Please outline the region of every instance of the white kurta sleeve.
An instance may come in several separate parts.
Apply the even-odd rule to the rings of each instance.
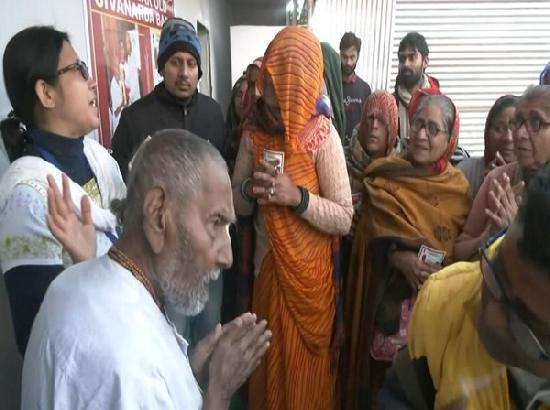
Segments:
[[[4,273],[15,267],[25,265],[63,265],[63,250],[59,242],[54,238],[46,224],[47,205],[44,196],[34,188],[26,184],[19,184],[12,191],[8,199],[0,210],[0,259],[1,269]]]

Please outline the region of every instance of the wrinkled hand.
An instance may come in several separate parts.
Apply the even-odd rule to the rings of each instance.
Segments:
[[[252,187],[251,192],[253,197],[257,198],[260,205],[277,205],[294,207],[298,206],[301,200],[301,191],[292,181],[287,174],[278,172],[274,165],[261,159],[259,168],[254,173],[251,182]]]
[[[71,195],[68,177],[63,173],[62,182],[63,188],[63,193],[61,193],[52,175],[47,176],[49,187],[47,192],[48,202],[48,212],[46,216],[47,225],[54,236],[62,245],[69,254],[74,263],[77,263],[92,258],[96,256],[96,231],[92,221],[90,200],[86,195],[81,198],[81,221],[76,214]]]
[[[518,183],[516,186],[512,187],[510,183],[510,177],[505,173],[501,181],[495,179],[494,185],[489,193],[489,200],[492,205],[493,211],[489,208],[485,208],[485,212],[488,217],[493,228],[492,233],[511,225],[517,214],[519,204],[521,201],[520,196],[523,190],[524,186],[523,182]]]
[[[194,375],[200,385],[204,385],[208,378],[208,369],[211,357],[223,333],[221,324],[218,324],[213,331],[199,342],[191,354],[189,361]]]
[[[267,328],[267,321],[256,322],[256,315],[246,313],[224,326],[223,331],[210,360],[209,371],[209,387],[208,394],[219,395],[224,401],[229,399],[246,380],[260,362],[270,345],[271,333]]]
[[[501,154],[497,151],[495,155],[495,156],[494,160],[489,163],[486,168],[484,174],[485,176],[490,172],[496,168],[506,165],[506,163]]]
[[[419,259],[417,253],[410,251],[395,251],[391,254],[390,261],[390,265],[398,270],[403,274],[410,285],[415,290],[420,289],[422,285],[428,278],[431,274],[441,269],[441,267],[439,266],[424,262]]]

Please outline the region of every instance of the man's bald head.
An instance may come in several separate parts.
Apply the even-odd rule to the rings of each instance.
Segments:
[[[123,209],[123,219],[125,228],[140,222],[142,218],[144,198],[147,192],[154,187],[160,187],[183,208],[189,200],[197,193],[201,186],[201,175],[205,164],[211,163],[216,164],[226,169],[226,164],[218,150],[208,142],[185,130],[169,129],[158,131],[138,149],[133,160],[131,170],[128,177],[127,196]]]

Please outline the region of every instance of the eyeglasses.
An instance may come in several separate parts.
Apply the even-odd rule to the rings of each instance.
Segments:
[[[62,68],[56,71],[53,77],[52,75],[52,79],[53,78],[57,77],[74,70],[78,70],[82,76],[84,80],[88,81],[90,77],[88,68],[85,62],[81,61],[82,60],[77,60],[77,61]]]
[[[422,119],[417,119],[413,121],[410,129],[415,134],[419,133],[421,129],[424,129],[426,133],[429,138],[434,138],[441,132],[446,132],[446,130],[440,129],[436,123],[430,121],[426,122]]]
[[[526,322],[520,317],[515,306],[507,296],[503,289],[502,283],[495,271],[496,271],[494,262],[490,260],[486,252],[487,247],[491,244],[490,242],[480,249],[480,255],[489,268],[488,272],[481,269],[483,278],[487,288],[493,296],[495,300],[503,305],[506,311],[508,318],[510,330],[515,340],[520,346],[523,351],[530,357],[536,360],[550,361],[550,355]]]
[[[537,134],[543,128],[550,126],[550,122],[546,122],[541,119],[537,117],[526,119],[520,117],[513,120],[510,123],[513,131],[518,131],[526,123],[526,128],[529,134]]]

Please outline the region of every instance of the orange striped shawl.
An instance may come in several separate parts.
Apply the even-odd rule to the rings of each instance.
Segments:
[[[332,327],[335,313],[335,293],[332,280],[332,237],[319,231],[287,207],[274,205],[261,207],[272,248],[264,258],[254,289],[253,311],[267,320],[273,333],[272,346],[265,359],[250,379],[250,409],[283,409],[289,406],[302,409],[333,409],[335,380],[330,368],[330,347]],[[320,118],[312,120],[323,73],[322,55],[318,40],[306,28],[288,27],[280,32],[267,49],[261,77],[271,76],[280,107],[285,130],[284,138],[265,134],[257,130],[251,131],[256,164],[262,158],[264,149],[285,151],[284,171],[296,185],[305,187],[313,194],[320,194],[318,177],[311,150],[316,148],[329,133],[330,121]]]

